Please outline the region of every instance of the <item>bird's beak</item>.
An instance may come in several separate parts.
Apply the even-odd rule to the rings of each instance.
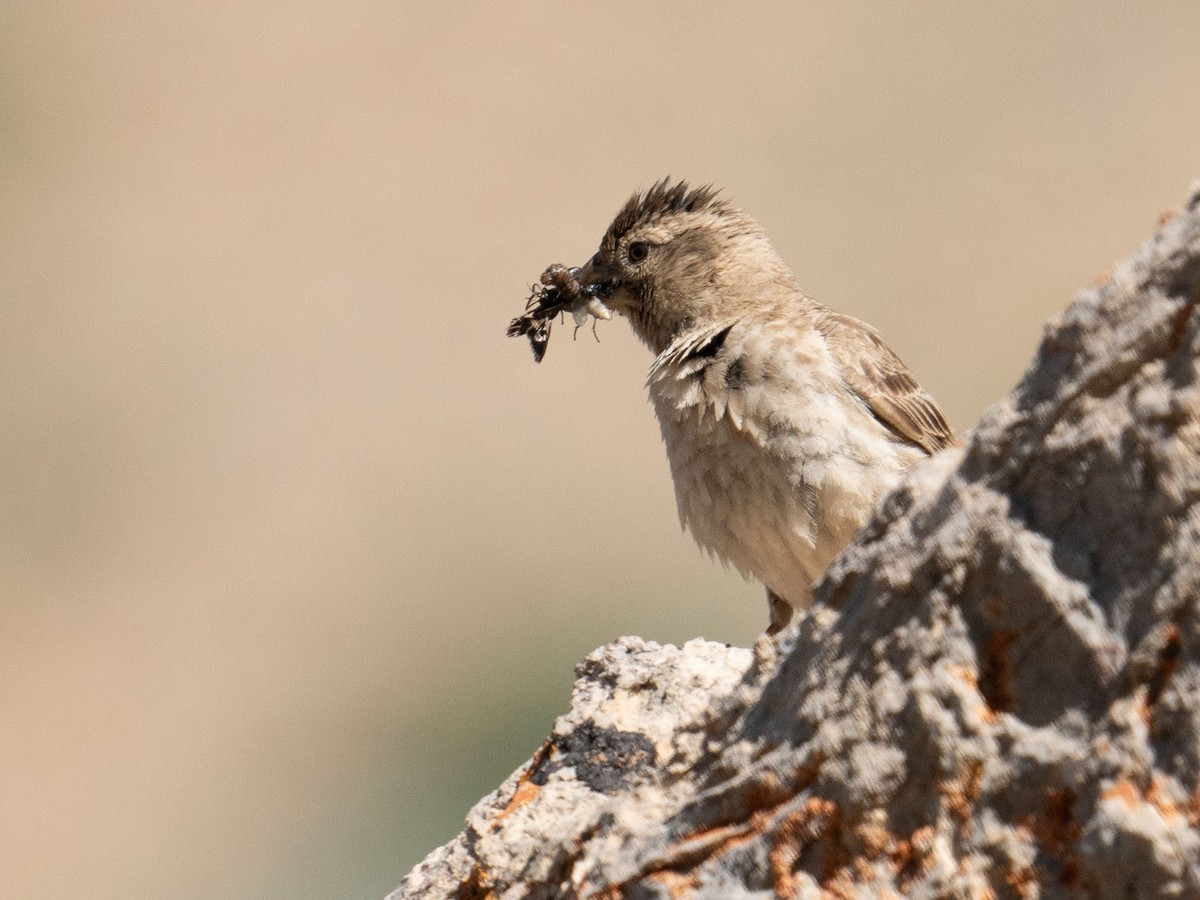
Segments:
[[[577,280],[585,295],[605,300],[614,293],[616,286],[614,274],[609,266],[596,254],[577,270]]]

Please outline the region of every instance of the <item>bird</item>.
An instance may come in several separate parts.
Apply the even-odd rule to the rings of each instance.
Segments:
[[[956,442],[943,411],[871,326],[806,296],[759,224],[709,184],[695,187],[666,178],[629,197],[606,230],[596,253],[573,273],[581,293],[624,318],[655,357],[645,381],[666,449],[681,524],[704,550],[766,588],[769,613],[768,634],[779,635],[797,612],[812,606],[814,586],[868,518],[877,503],[913,464]]]

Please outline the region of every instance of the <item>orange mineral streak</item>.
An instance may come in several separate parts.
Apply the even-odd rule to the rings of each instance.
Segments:
[[[1129,779],[1118,779],[1102,791],[1101,800],[1118,802],[1132,810],[1144,804],[1149,804],[1166,819],[1175,819],[1185,815],[1190,822],[1194,814],[1195,797],[1182,807],[1172,798],[1166,790],[1161,776],[1154,776],[1147,787],[1143,789]]]
[[[489,879],[481,866],[476,864],[467,878],[459,887],[455,900],[497,900],[496,895],[489,885]]]
[[[695,873],[684,874],[672,871],[663,871],[648,875],[646,881],[664,886],[671,900],[682,900],[693,895],[697,887],[697,879]]]
[[[998,630],[986,642],[983,648],[979,679],[979,689],[992,713],[997,714],[1012,711],[1015,699],[1015,668],[1010,651],[1011,644],[1019,637],[1017,632],[1009,630]]]
[[[1035,843],[1039,844],[1047,855],[1057,858],[1062,864],[1061,880],[1069,889],[1079,885],[1081,875],[1079,862],[1075,853],[1074,846],[1081,833],[1081,827],[1073,819],[1073,809],[1076,798],[1075,794],[1070,788],[1063,788],[1046,795],[1044,814],[1032,814],[1025,817],[1020,824],[1027,828]]]
[[[516,810],[526,805],[539,795],[541,788],[531,780],[532,776],[540,767],[549,756],[552,742],[547,739],[534,754],[526,770],[522,773],[512,796],[504,808],[496,817],[489,829],[493,831],[498,830],[502,821]]]
[[[971,819],[980,795],[984,771],[984,767],[982,761],[976,760],[966,764],[965,770],[961,776],[942,784],[941,788],[949,813],[960,826],[966,826]]]

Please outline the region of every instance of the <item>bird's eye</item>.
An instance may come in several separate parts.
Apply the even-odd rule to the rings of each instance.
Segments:
[[[632,263],[638,263],[644,260],[647,256],[649,252],[649,243],[639,241],[630,244],[627,251],[628,260]]]

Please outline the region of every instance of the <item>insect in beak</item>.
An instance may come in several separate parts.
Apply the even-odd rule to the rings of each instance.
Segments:
[[[591,316],[595,335],[595,321],[611,319],[612,314],[600,297],[597,285],[582,285],[579,278],[580,269],[553,264],[542,273],[538,285],[533,286],[523,314],[513,319],[507,330],[508,337],[527,336],[536,362],[540,363],[547,349],[553,320],[561,313],[570,311],[578,330]]]

